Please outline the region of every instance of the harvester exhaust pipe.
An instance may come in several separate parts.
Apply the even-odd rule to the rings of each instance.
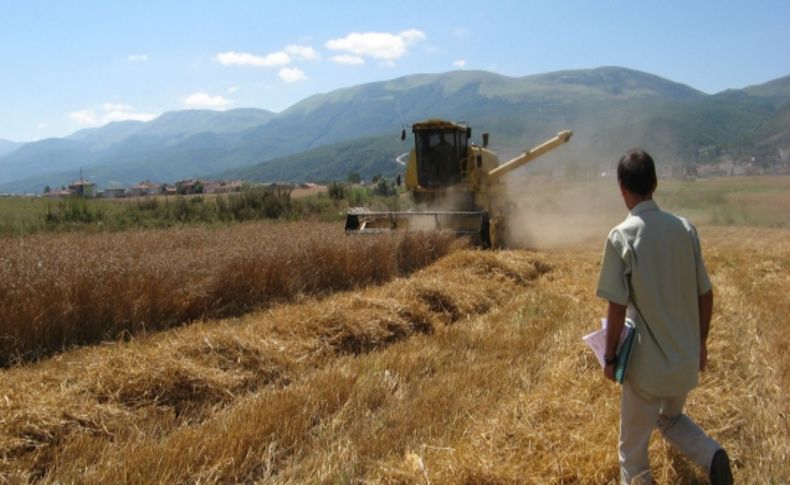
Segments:
[[[482,136],[482,144],[483,148],[487,148],[489,144],[489,133],[483,133]]]

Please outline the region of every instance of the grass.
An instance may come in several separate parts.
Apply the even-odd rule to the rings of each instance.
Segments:
[[[118,233],[39,235],[5,241],[0,261],[0,365],[33,359],[79,345],[159,330],[200,318],[239,315],[249,310],[304,297],[380,283],[423,267],[449,251],[454,242],[452,236],[441,234],[403,234],[370,238],[345,237],[339,224],[255,223],[215,228],[191,227]]]
[[[790,227],[790,214],[785,209],[790,206],[790,194],[787,189],[790,185],[790,177],[780,176],[776,177],[746,177],[735,180],[731,178],[722,178],[689,182],[665,181],[660,184],[660,189],[658,193],[667,208],[677,211],[682,211],[690,218],[702,224],[733,226]]]
[[[20,236],[45,231],[53,227],[53,220],[47,221],[48,214],[60,214],[64,215],[69,212],[68,207],[64,201],[59,205],[57,201],[31,197],[2,197],[0,201],[0,237],[7,236]],[[122,209],[120,205],[105,201],[91,201],[90,212],[103,214],[120,213]],[[78,201],[72,204],[78,213],[82,204]],[[91,222],[100,222],[96,220]]]
[[[399,209],[405,201],[396,195],[378,195],[375,188],[341,186],[345,189],[340,197],[331,197],[324,188],[294,189],[287,187],[250,186],[237,193],[181,196],[158,196],[115,199],[87,199],[75,198],[49,199],[26,197],[0,197],[0,237],[19,236],[44,232],[116,232],[135,229],[178,227],[188,225],[225,225],[230,223],[260,220],[303,220],[337,222],[344,218],[346,207],[364,205],[380,208]]]
[[[19,236],[41,232],[111,232],[144,228],[163,228],[202,224],[222,225],[232,222],[267,219],[306,220],[336,222],[341,220],[347,207],[362,205],[384,210],[403,210],[410,205],[407,197],[384,197],[373,195],[368,188],[340,185],[346,191],[340,200],[335,199],[322,188],[277,191],[269,188],[252,188],[240,194],[136,198],[107,200],[49,200],[38,198],[0,198],[0,236]],[[700,224],[735,226],[790,227],[790,216],[784,208],[790,206],[790,176],[766,176],[762,177],[730,177],[694,181],[660,180],[656,197],[662,206],[681,214]],[[585,182],[546,181],[539,176],[516,182],[511,193],[520,194],[513,202],[521,208],[520,213],[530,214],[540,225],[551,224],[551,218],[571,216],[578,223],[586,226],[611,223],[622,217],[622,204],[616,189],[616,182],[610,179]],[[546,241],[535,241],[529,235],[519,234],[517,238],[539,244]],[[531,227],[537,225],[524,221],[516,225]],[[550,238],[555,245],[557,238]]]

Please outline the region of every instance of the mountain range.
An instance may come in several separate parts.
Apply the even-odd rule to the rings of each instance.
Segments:
[[[45,185],[62,186],[79,177],[80,169],[101,187],[113,184],[128,185],[145,179],[173,182],[183,178],[214,177],[293,182],[344,179],[352,170],[367,178],[375,174],[392,175],[402,169],[393,160],[411,147],[398,139],[402,127],[430,117],[469,122],[478,141],[481,132],[491,132],[492,147],[504,158],[569,128],[575,132],[572,142],[550,161],[594,167],[607,166],[630,146],[643,146],[662,164],[686,164],[749,155],[765,164],[782,163],[790,150],[790,75],[756,86],[709,95],[689,87],[651,74],[618,67],[602,67],[597,69],[564,71],[521,77],[510,77],[483,71],[457,71],[439,74],[418,74],[381,82],[359,85],[309,97],[278,114],[253,108],[224,111],[191,110],[168,112],[149,122],[123,121],[77,132],[65,138],[54,138],[19,145],[0,140],[0,192],[40,192]]]
[[[17,148],[23,144],[10,141],[11,140],[0,139],[0,156],[2,156],[13,151]]]

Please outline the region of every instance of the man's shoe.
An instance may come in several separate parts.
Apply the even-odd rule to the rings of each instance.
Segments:
[[[709,477],[711,485],[733,485],[733,480],[731,470],[729,457],[724,449],[719,449],[713,456]]]

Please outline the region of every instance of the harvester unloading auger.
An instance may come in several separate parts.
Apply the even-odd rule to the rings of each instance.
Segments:
[[[471,129],[468,125],[439,120],[430,120],[412,125],[416,146],[410,153],[405,175],[405,183],[419,210],[407,211],[372,211],[362,208],[349,209],[346,221],[346,231],[356,233],[373,233],[397,230],[446,230],[470,236],[486,247],[502,247],[505,243],[508,202],[503,176],[569,141],[572,131],[563,131],[542,144],[501,165],[496,154],[487,148],[489,135],[483,134],[483,147],[469,143]]]

